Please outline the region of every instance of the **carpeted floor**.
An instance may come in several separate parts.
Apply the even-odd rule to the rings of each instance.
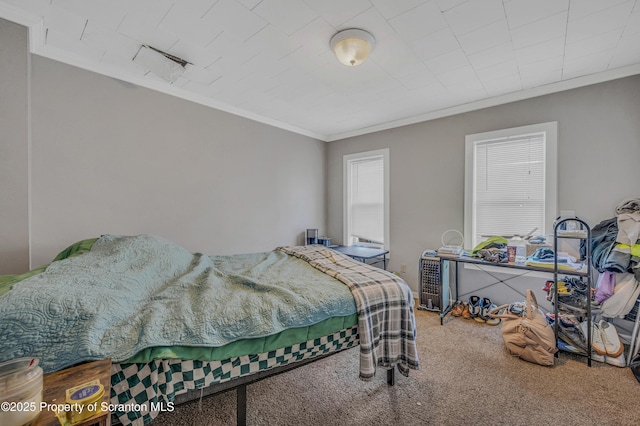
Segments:
[[[348,350],[312,364],[256,383],[247,388],[247,423],[252,426],[265,425],[499,425],[640,425],[640,385],[629,368],[620,368],[596,362],[589,368],[584,358],[562,353],[553,367],[544,367],[510,357],[505,351],[499,326],[493,327],[460,318],[447,317],[444,326],[440,326],[438,314],[417,310],[418,343],[421,366],[420,371],[412,371],[409,378],[396,374],[396,386],[390,387],[385,383],[386,371],[380,370],[375,380],[366,383],[358,379],[358,348]],[[173,413],[162,413],[151,426],[199,425],[235,425],[235,390],[178,406]]]

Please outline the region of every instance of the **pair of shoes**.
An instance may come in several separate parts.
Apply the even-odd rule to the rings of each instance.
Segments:
[[[615,326],[603,320],[598,323],[592,323],[592,337],[591,342],[593,350],[599,355],[605,356],[605,362],[609,357],[613,360],[621,356],[624,351],[624,346],[619,337]],[[582,332],[586,342],[587,332],[587,321],[585,321],[580,324]],[[620,362],[619,360],[611,362]]]
[[[591,358],[592,360],[603,363],[606,363],[614,366],[623,368],[627,366],[626,364],[626,360],[623,353],[617,357],[613,357],[606,355],[601,355],[596,353],[592,353]]]
[[[496,325],[501,322],[500,318],[492,318],[489,314],[489,312],[497,307],[489,298],[481,298],[477,296],[471,296],[469,300],[469,309],[470,317],[476,321],[480,323],[485,323],[489,325]]]

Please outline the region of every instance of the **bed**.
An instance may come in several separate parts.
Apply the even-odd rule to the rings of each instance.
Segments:
[[[155,235],[122,236],[105,235],[99,238],[81,241],[64,250],[49,264],[19,276],[0,276],[0,361],[26,356],[38,357],[46,373],[91,360],[111,358],[113,362],[111,399],[117,419],[124,425],[147,425],[166,407],[199,390],[224,390],[354,346],[360,346],[360,379],[369,380],[375,376],[377,367],[407,375],[420,367],[415,344],[416,332],[411,293],[404,281],[385,271],[360,263],[324,246],[280,247],[270,252],[223,256],[210,256],[189,252],[180,246]]]

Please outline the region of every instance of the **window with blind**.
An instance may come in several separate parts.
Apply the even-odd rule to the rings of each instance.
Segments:
[[[348,155],[344,156],[344,192],[345,196],[344,205],[344,245],[361,245],[380,248],[388,247],[388,149],[380,150]]]
[[[556,183],[557,179],[556,148],[557,123],[553,122],[466,136],[465,184],[465,248],[472,248],[490,236],[500,235],[504,236],[525,235],[535,229],[534,234],[545,235],[552,230],[551,225],[556,216]]]

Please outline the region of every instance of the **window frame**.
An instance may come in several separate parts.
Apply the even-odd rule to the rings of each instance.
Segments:
[[[383,245],[385,250],[389,250],[390,244],[389,220],[390,214],[389,178],[390,174],[389,148],[382,149],[343,155],[343,244],[348,246],[349,238],[349,231],[351,227],[351,212],[349,200],[350,196],[351,179],[350,166],[352,162],[374,157],[382,157],[383,161],[383,173],[384,187],[383,194],[384,202],[383,211],[384,217],[383,224],[384,228],[383,232],[384,240]]]
[[[548,235],[553,229],[553,223],[557,216],[557,152],[558,122],[554,121],[499,130],[466,135],[465,140],[465,174],[464,211],[464,248],[468,250],[473,248],[473,236],[475,232],[473,228],[473,207],[475,203],[474,184],[475,166],[474,149],[476,143],[489,140],[541,132],[545,132],[545,197],[544,230],[537,231]]]

